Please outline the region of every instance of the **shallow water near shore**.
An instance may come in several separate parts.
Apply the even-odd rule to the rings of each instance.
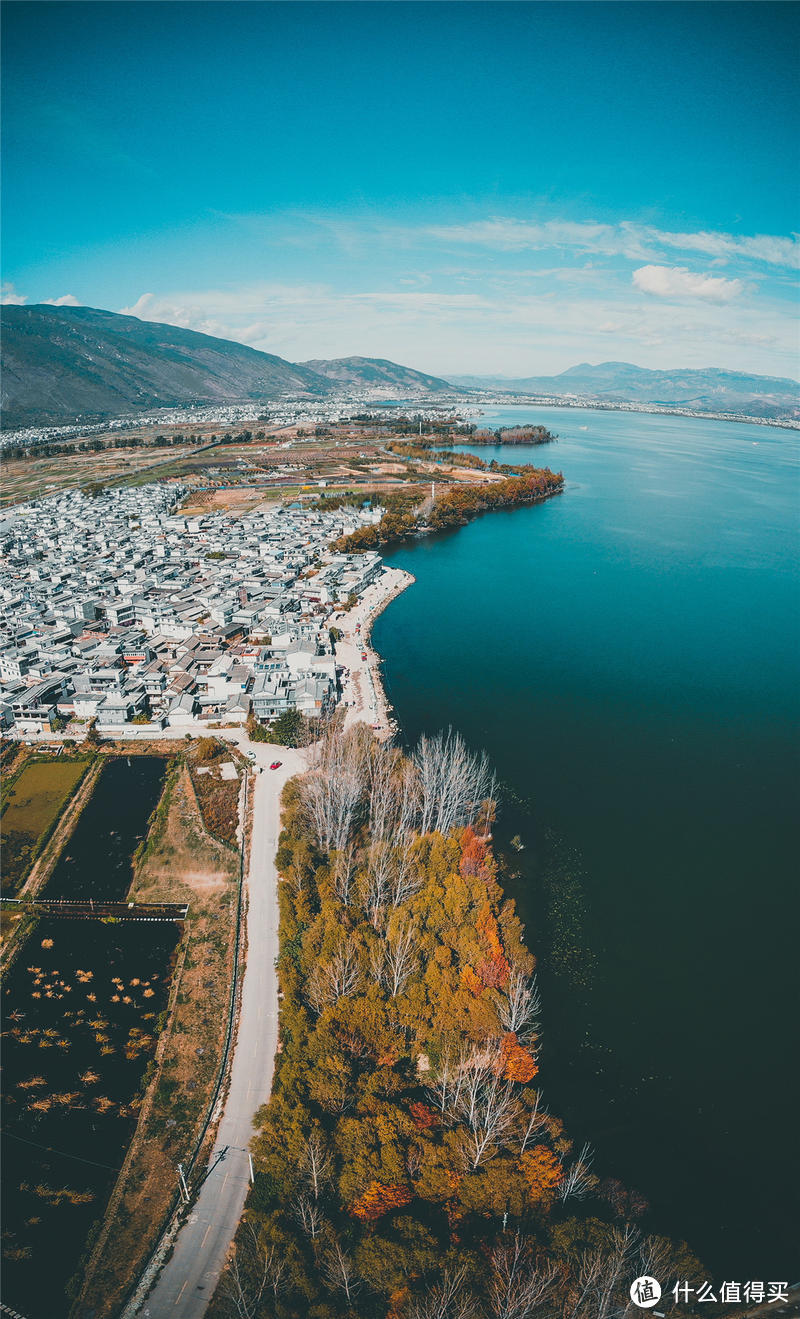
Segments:
[[[584,410],[503,408],[476,419],[482,424],[542,423],[561,436],[556,445],[471,449],[484,458],[563,469],[566,492],[536,507],[483,516],[466,527],[393,550],[385,560],[413,572],[417,582],[376,619],[371,639],[384,661],[385,685],[407,740],[451,724],[488,751],[514,799],[505,809],[505,829],[520,833],[526,849],[512,854],[519,877],[513,885],[533,950],[542,953],[546,1032],[542,1076],[547,1099],[577,1140],[594,1143],[599,1175],[619,1178],[646,1196],[656,1228],[685,1239],[717,1276],[791,1278],[797,1274],[797,1161],[796,935],[800,898],[796,884],[800,621],[797,434],[748,424]],[[547,826],[571,849],[548,886],[542,838]]]

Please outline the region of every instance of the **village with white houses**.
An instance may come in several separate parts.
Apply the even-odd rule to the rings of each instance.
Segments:
[[[315,718],[331,713],[341,699],[346,668],[337,659],[330,621],[337,610],[355,606],[386,573],[378,553],[351,555],[333,552],[329,545],[340,536],[381,518],[381,508],[349,507],[323,512],[297,503],[233,516],[219,512],[194,517],[179,511],[186,487],[175,482],[106,490],[95,497],[71,491],[16,507],[3,515],[0,532],[6,568],[0,598],[0,718],[5,732],[20,738],[90,724],[101,735],[158,734],[167,728],[194,732],[205,727],[272,721],[290,709]]]

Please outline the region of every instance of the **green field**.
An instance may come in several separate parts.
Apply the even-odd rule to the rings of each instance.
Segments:
[[[35,858],[49,835],[64,805],[74,792],[90,763],[89,759],[30,761],[6,790],[0,828],[2,848],[2,893],[11,896],[18,890]]]

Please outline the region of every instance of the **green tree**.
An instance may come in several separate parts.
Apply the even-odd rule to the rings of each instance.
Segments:
[[[302,714],[296,708],[286,711],[277,718],[269,731],[269,740],[288,747],[297,747],[304,744],[306,737],[306,725]]]

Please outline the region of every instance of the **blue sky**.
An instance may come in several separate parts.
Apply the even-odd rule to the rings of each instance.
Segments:
[[[541,374],[585,360],[619,359],[663,367],[714,365],[797,376],[798,156],[798,9],[785,3],[254,3],[12,3],[3,5],[3,282],[6,301],[77,301],[233,337],[295,360],[355,354],[389,357],[430,371]]]

